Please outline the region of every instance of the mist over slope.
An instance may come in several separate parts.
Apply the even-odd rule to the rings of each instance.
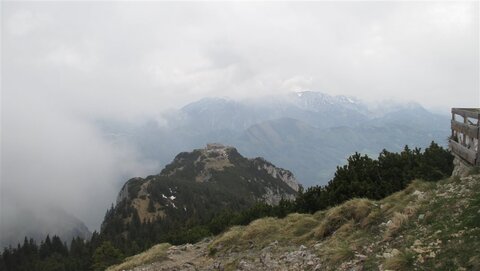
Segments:
[[[23,243],[23,237],[32,238],[39,243],[44,240],[47,235],[53,236],[57,235],[63,240],[68,243],[75,237],[80,237],[86,239],[90,238],[91,233],[86,225],[80,220],[71,214],[68,213],[60,207],[56,206],[40,204],[33,207],[20,203],[16,202],[16,206],[4,206],[2,209],[2,218],[0,221],[0,249],[10,246],[14,247],[19,243]]]
[[[272,96],[238,101],[224,98],[205,98],[164,115],[160,120],[152,119],[141,124],[134,124],[106,121],[98,122],[102,130],[116,140],[128,142],[138,148],[139,152],[144,158],[158,162],[159,167],[164,166],[178,152],[202,146],[209,142],[220,142],[237,147],[240,152],[248,156],[262,156],[273,163],[292,171],[301,183],[307,186],[326,183],[332,175],[337,165],[345,163],[345,159],[352,153],[356,151],[374,155],[384,148],[394,151],[399,151],[406,145],[424,148],[433,140],[445,147],[449,124],[449,117],[430,112],[418,104],[412,103],[392,103],[387,106],[372,107],[353,97],[339,96],[331,96],[320,92],[306,91],[289,94],[285,96]]]

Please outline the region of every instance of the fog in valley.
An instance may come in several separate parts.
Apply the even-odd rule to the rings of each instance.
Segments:
[[[479,62],[479,2],[314,2],[297,3],[183,2],[1,2],[1,181],[0,236],[35,234],[26,225],[43,225],[45,231],[62,232],[71,225],[83,222],[91,231],[99,229],[106,210],[113,203],[122,184],[132,177],[156,174],[179,152],[201,147],[212,141],[233,145],[247,157],[261,155],[274,163],[291,170],[307,185],[325,184],[337,164],[341,164],[355,150],[374,155],[386,145],[396,151],[408,143],[424,147],[432,140],[445,140],[449,135],[449,107],[480,107]],[[405,125],[408,129],[394,130],[394,123]],[[398,137],[393,139],[387,132],[395,133]]]

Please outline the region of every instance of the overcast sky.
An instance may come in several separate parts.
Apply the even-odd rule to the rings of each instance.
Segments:
[[[2,2],[1,27],[1,76],[1,163],[2,199],[28,197],[42,199],[41,194],[57,193],[59,198],[48,196],[85,221],[91,227],[98,227],[100,220],[118,189],[113,183],[121,176],[136,174],[143,176],[145,171],[151,170],[150,165],[137,160],[135,150],[125,146],[113,146],[102,137],[90,121],[97,118],[133,120],[152,115],[206,96],[222,96],[241,98],[304,90],[315,90],[333,94],[351,95],[366,100],[396,99],[416,101],[428,108],[443,109],[448,112],[449,107],[480,107],[479,72],[479,2],[317,2],[293,3],[149,2]]]

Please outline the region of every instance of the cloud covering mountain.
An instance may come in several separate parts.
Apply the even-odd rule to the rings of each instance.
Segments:
[[[330,96],[343,94],[367,100],[414,100],[429,109],[438,108],[446,112],[450,106],[479,106],[478,25],[478,2],[309,2],[302,3],[178,2],[30,2],[2,1],[1,6],[2,69],[1,92],[1,194],[0,215],[20,200],[33,208],[45,204],[58,205],[82,220],[90,229],[98,229],[105,210],[111,203],[124,180],[155,173],[180,150],[202,147],[206,141],[225,141],[249,156],[275,156],[282,168],[293,163],[294,156],[283,157],[287,154],[312,153],[307,157],[326,157],[333,147],[311,148],[308,142],[342,138],[329,126],[334,123],[350,126],[342,135],[369,129],[374,133],[394,129],[402,136],[410,127],[381,128],[363,121],[382,114],[343,106],[339,115],[360,111],[358,115],[345,118],[332,116],[316,121],[318,115],[329,114],[310,110],[312,105],[282,107],[283,101],[269,100],[295,91],[309,89],[326,91]],[[267,102],[263,106],[247,103],[202,101],[212,106],[193,105],[178,112],[179,107],[207,97],[231,97],[234,101],[252,98]],[[336,146],[368,146],[364,141],[393,142],[387,138],[364,136],[343,138]],[[296,164],[297,175],[307,182],[326,179],[328,172],[303,174],[302,164]],[[292,131],[298,131],[304,139],[303,145],[290,145]],[[278,155],[272,149],[277,146],[293,146]],[[407,136],[395,144],[416,143]],[[337,157],[343,158],[350,149],[346,147]],[[196,107],[209,109],[200,114]],[[339,162],[318,160],[323,164]],[[259,147],[260,141],[269,143]]]
[[[128,126],[125,122],[105,122],[100,125],[106,133],[113,135],[118,139],[137,147],[144,159],[156,161],[163,166],[179,152],[194,148],[198,148],[209,142],[219,142],[235,146],[242,152],[249,156],[262,156],[276,164],[291,170],[300,181],[307,186],[326,183],[331,178],[336,166],[343,164],[348,156],[357,151],[374,155],[384,148],[394,151],[401,150],[405,145],[425,147],[433,140],[445,145],[449,130],[449,117],[435,114],[414,103],[398,104],[385,111],[378,108],[371,109],[368,105],[353,97],[333,96],[318,92],[306,91],[289,94],[285,96],[279,95],[266,98],[239,101],[220,98],[206,98],[187,105],[177,111],[172,111],[162,118],[161,124],[152,120],[141,125]]]

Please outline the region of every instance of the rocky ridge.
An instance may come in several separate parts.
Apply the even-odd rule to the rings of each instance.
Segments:
[[[136,211],[140,221],[152,222],[161,218],[173,217],[180,222],[185,219],[195,218],[201,220],[225,209],[240,210],[247,208],[260,201],[272,205],[276,205],[283,199],[292,200],[301,186],[290,171],[276,167],[271,163],[262,158],[245,158],[233,147],[212,142],[202,149],[196,149],[191,152],[183,152],[178,154],[171,163],[164,168],[159,174],[144,178],[136,177],[127,181],[118,194],[114,214],[110,220],[121,215],[125,222],[130,222],[133,216],[132,212]],[[108,224],[108,220],[103,223]]]

